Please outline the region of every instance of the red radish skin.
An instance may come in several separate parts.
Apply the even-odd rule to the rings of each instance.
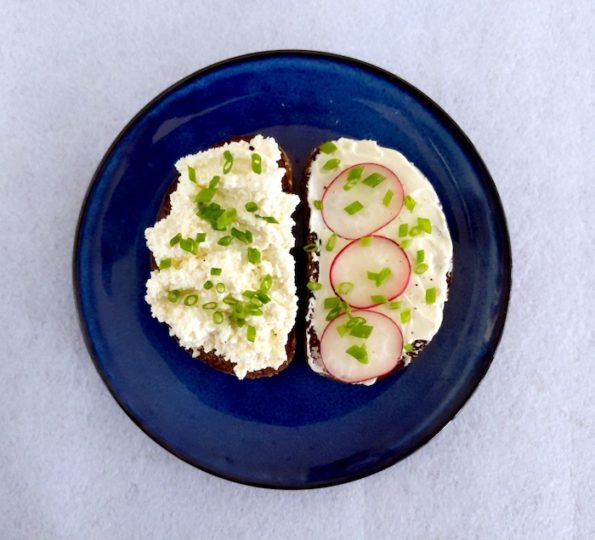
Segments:
[[[385,226],[396,218],[403,206],[404,194],[403,187],[397,175],[389,169],[377,163],[366,162],[356,164],[340,172],[324,189],[322,200],[323,205],[322,218],[326,226],[337,235],[346,239],[353,239],[372,234]],[[369,188],[360,182],[351,190],[346,193],[343,189],[344,183],[349,173],[355,167],[364,167],[362,179],[374,172],[382,173],[386,178],[382,183],[374,188]],[[373,205],[369,205],[371,209],[364,209],[361,213],[351,216],[344,211],[346,204],[362,197],[374,197]],[[388,208],[382,204],[382,198],[389,188],[394,193]]]
[[[335,328],[347,321],[347,315],[343,314],[332,321],[326,326],[320,341],[320,349],[323,366],[327,373],[335,379],[347,383],[360,383],[386,376],[400,366],[403,352],[403,336],[400,328],[391,318],[379,312],[368,310],[358,310],[352,312],[353,316],[360,316],[365,318],[368,324],[374,325],[374,330],[366,340],[349,336],[341,337]],[[353,344],[360,344],[367,343],[369,364],[361,364],[354,358],[344,351]]]
[[[390,239],[379,235],[373,235],[371,244],[366,246],[362,245],[359,240],[355,240],[346,245],[334,258],[329,269],[329,280],[332,288],[336,295],[348,303],[354,309],[368,309],[379,304],[371,301],[370,296],[375,295],[385,295],[388,302],[401,295],[406,289],[409,283],[411,272],[411,265],[408,257],[403,249],[397,243]],[[373,281],[369,280],[367,276],[368,271],[379,272],[384,267],[391,268],[392,276],[380,287],[376,287]],[[353,290],[346,294],[338,293],[338,287],[341,282],[349,282],[354,283]],[[375,256],[378,260],[374,261]]]

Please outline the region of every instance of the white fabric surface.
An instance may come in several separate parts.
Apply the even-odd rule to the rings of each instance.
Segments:
[[[595,538],[595,308],[595,5],[594,1],[420,2],[359,1],[299,2],[115,2],[3,0],[0,12],[0,182],[2,268],[0,322],[0,538],[272,538],[446,538]],[[157,446],[131,422],[112,399],[92,366],[79,332],[71,289],[71,250],[79,206],[96,165],[119,130],[154,95],[183,76],[212,62],[242,53],[273,48],[307,48],[332,51],[365,59],[405,77],[441,104],[471,137],[491,170],[507,211],[514,256],[514,290],[505,334],[489,373],[463,412],[427,446],[399,464],[372,477],[340,487],[306,492],[278,492],[235,485],[193,469]]]

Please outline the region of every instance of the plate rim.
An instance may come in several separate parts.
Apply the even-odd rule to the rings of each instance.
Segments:
[[[425,446],[450,423],[465,406],[476,391],[490,368],[504,331],[510,300],[512,285],[512,251],[508,223],[502,202],[491,174],[478,150],[457,122],[435,101],[415,86],[394,73],[366,61],[335,53],[303,49],[273,49],[238,55],[210,64],[187,75],[165,88],[143,106],[122,128],[104,153],[93,174],[84,196],[76,225],[72,258],[72,284],[80,331],[89,355],[97,372],[113,398],[128,417],[147,436],[165,450],[187,464],[201,471],[222,479],[246,486],[279,490],[297,490],[316,489],[335,486],[359,480],[380,472],[391,467]],[[91,197],[105,164],[130,129],[163,98],[192,80],[214,71],[250,60],[271,58],[284,56],[321,59],[351,65],[380,76],[392,84],[405,89],[437,115],[450,133],[454,133],[477,159],[477,163],[485,178],[485,184],[495,208],[495,214],[501,223],[502,251],[500,258],[504,271],[503,282],[503,298],[499,305],[492,339],[484,356],[485,366],[467,387],[460,404],[456,407],[441,426],[432,430],[415,447],[401,455],[397,455],[359,473],[346,475],[338,478],[303,485],[298,482],[268,484],[264,482],[257,482],[213,470],[184,455],[165,441],[159,439],[147,430],[143,424],[118,396],[108,381],[102,369],[83,313],[80,281],[78,272],[82,226],[86,217]]]

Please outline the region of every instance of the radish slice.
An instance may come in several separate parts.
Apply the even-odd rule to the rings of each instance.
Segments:
[[[365,324],[374,328],[366,339],[350,335],[349,330],[342,336],[338,329],[343,327],[350,320],[346,314],[339,316],[328,324],[323,333],[320,342],[320,348],[323,365],[330,375],[339,380],[350,383],[361,382],[380,377],[387,374],[396,368],[402,356],[403,350],[403,337],[400,329],[392,319],[378,312],[365,310],[352,311],[352,316],[365,318]],[[346,351],[352,347],[360,348],[365,345],[367,357],[367,363],[362,363]]]
[[[381,165],[373,163],[360,163],[342,171],[327,187],[322,198],[323,204],[322,217],[327,227],[340,236],[347,239],[352,239],[371,234],[384,226],[395,218],[402,208],[404,195],[402,184],[396,174],[389,169]],[[350,180],[353,174],[359,172],[358,180]]]
[[[329,275],[331,285],[336,294],[354,308],[370,308],[384,301],[374,297],[385,297],[387,302],[402,294],[408,285],[411,271],[410,263],[406,254],[397,243],[383,236],[374,235],[363,239],[353,241],[346,245],[336,256],[331,264]]]

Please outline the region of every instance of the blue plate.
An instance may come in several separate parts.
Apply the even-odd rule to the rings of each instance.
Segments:
[[[281,51],[247,55],[208,67],[175,84],[144,107],[116,138],[96,171],[81,212],[74,252],[74,285],[83,333],[97,370],[117,402],[151,438],[178,457],[210,473],[245,484],[281,488],[307,488],[333,485],[360,478],[390,466],[422,446],[453,418],[486,373],[503,330],[511,283],[511,254],[504,214],[494,183],[476,150],[460,128],[430,99],[402,79],[369,64],[343,57],[304,51]],[[308,369],[301,346],[289,368],[274,378],[241,382],[190,358],[168,334],[167,328],[153,319],[143,298],[149,270],[149,256],[142,233],[153,223],[164,193],[173,179],[173,164],[178,158],[234,136],[254,133],[274,136],[293,159],[298,187],[300,173],[310,151],[323,141],[339,137],[368,138],[403,152],[433,183],[444,206],[454,244],[454,277],[442,328],[417,362],[371,387],[344,385],[318,376]]]

